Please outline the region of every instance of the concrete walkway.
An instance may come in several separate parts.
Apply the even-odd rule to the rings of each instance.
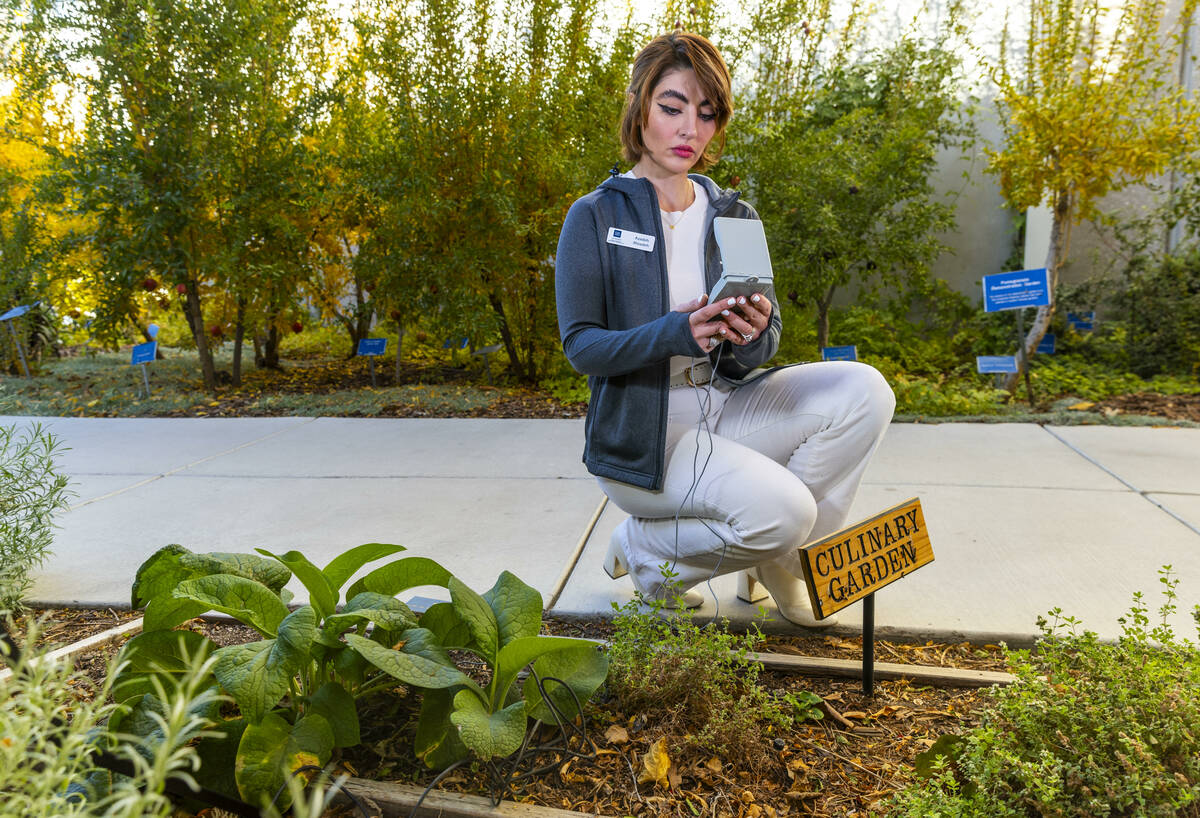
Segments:
[[[179,543],[195,551],[299,550],[321,565],[347,547],[370,541],[395,542],[437,560],[481,592],[506,568],[539,589],[553,615],[601,616],[633,594],[628,578],[613,583],[600,569],[609,535],[622,517],[604,498],[581,464],[582,420],[343,419],[329,418],[187,419],[0,418],[0,425],[43,423],[69,448],[58,461],[79,496],[61,518],[52,557],[39,572],[30,598],[40,604],[127,605],[136,566],[163,544]],[[1182,635],[1196,637],[1190,607],[1200,599],[1200,429],[1040,426],[1025,424],[893,424],[867,475],[851,518],[858,520],[913,496],[920,496],[937,560],[877,594],[877,633],[901,637],[1028,643],[1037,633],[1036,618],[1056,606],[1106,637],[1115,636],[1135,590],[1143,590],[1153,609],[1159,604],[1158,567],[1170,563],[1180,580],[1181,608],[1172,621]],[[710,582],[701,614],[748,623],[757,607],[736,600],[732,575]],[[834,632],[857,633],[861,623],[858,605],[843,611]],[[421,589],[419,596],[445,596],[441,589]]]

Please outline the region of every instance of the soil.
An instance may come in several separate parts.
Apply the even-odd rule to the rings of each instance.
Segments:
[[[773,816],[856,816],[876,812],[894,792],[911,780],[914,758],[945,733],[964,731],[974,725],[988,693],[976,689],[936,688],[903,681],[877,681],[873,698],[864,696],[860,681],[764,672],[760,680],[771,690],[814,692],[822,698],[825,718],[803,723],[765,743],[751,767],[705,753],[682,751],[680,739],[601,694],[590,704],[585,734],[596,750],[587,757],[575,758],[554,772],[531,778],[507,797],[523,801],[604,816],[728,816],[732,818],[769,818]],[[355,776],[427,786],[435,777],[412,757],[411,744],[417,701],[399,686],[388,695],[362,703],[363,742],[339,759],[343,770]],[[875,641],[878,661],[988,670],[1006,670],[1002,649],[995,645],[908,643]],[[41,643],[76,641],[139,614],[130,611],[57,609],[36,612],[46,624]],[[760,651],[861,660],[861,638],[808,635],[767,637]],[[489,775],[480,764],[459,769],[437,785],[444,790],[487,795]],[[222,645],[257,640],[257,633],[234,622],[194,620],[191,625]],[[638,782],[644,757],[659,738],[671,761],[665,783]],[[76,666],[98,682],[125,639],[77,657]],[[612,630],[607,622],[550,622],[546,630],[563,635],[606,638]]]
[[[1200,394],[1185,394],[1167,395],[1146,392],[1113,397],[1095,403],[1091,410],[1100,412],[1110,417],[1119,414],[1132,414],[1166,418],[1172,420],[1184,420],[1200,422]]]

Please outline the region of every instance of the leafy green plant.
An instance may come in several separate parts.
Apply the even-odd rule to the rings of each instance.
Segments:
[[[178,673],[154,679],[150,692],[125,707],[111,701],[112,684],[119,674],[119,660],[113,659],[101,684],[73,669],[69,661],[48,658],[36,645],[40,630],[38,621],[31,621],[18,654],[12,657],[9,643],[0,641],[0,653],[11,665],[11,674],[0,682],[0,818],[163,818],[178,814],[166,791],[169,780],[196,791],[202,761],[194,742],[207,737],[223,699],[208,682],[215,658],[181,653]],[[329,789],[318,785],[300,793],[301,781],[288,782],[299,797],[290,814],[295,818],[315,818],[323,814],[329,799]],[[116,775],[106,767],[115,762],[126,765],[130,775]],[[98,751],[106,750],[110,758],[101,766]],[[279,816],[278,811],[267,810],[264,816]]]
[[[1009,654],[1018,682],[995,692],[978,728],[965,736],[941,739],[917,764],[925,777],[898,796],[895,815],[998,816],[1200,816],[1200,649],[1175,635],[1168,620],[1176,612],[1176,584],[1169,566],[1161,570],[1164,600],[1158,623],[1153,625],[1141,593],[1136,593],[1129,614],[1120,620],[1123,634],[1115,644],[1103,644],[1094,632],[1079,630],[1080,622],[1056,609],[1038,623],[1043,633],[1035,652],[1019,651]]]
[[[535,680],[540,676],[564,678],[567,686],[551,693],[560,712],[571,718],[604,678],[608,665],[592,644],[580,640],[540,636],[542,601],[539,593],[505,571],[488,593],[479,596],[432,559],[409,556],[377,567],[349,586],[341,607],[342,588],[364,565],[405,550],[397,545],[370,543],[350,549],[320,569],[296,550],[278,556],[259,548],[259,554],[193,553],[176,544],[162,548],[139,568],[133,590],[133,607],[145,607],[145,630],[126,647],[127,664],[114,686],[114,698],[125,703],[143,695],[158,677],[180,673],[183,652],[214,656],[211,681],[231,696],[240,714],[217,724],[221,737],[201,747],[205,785],[262,804],[283,789],[292,770],[326,764],[336,748],[354,745],[360,741],[356,699],[401,683],[425,691],[416,751],[431,766],[456,761],[473,753],[485,759],[511,754],[522,743],[528,717],[551,718],[552,712]],[[210,609],[233,617],[265,637],[257,642],[219,648],[199,633],[172,629]],[[395,594],[423,584],[447,587],[453,601],[432,606],[419,620]],[[458,668],[447,651],[452,648],[474,652],[490,665],[490,681],[483,686]],[[290,611],[291,592],[284,587],[294,575],[307,589],[310,603]],[[519,672],[531,664],[534,672],[520,696],[514,688]]]
[[[770,745],[769,734],[789,728],[796,720],[820,718],[819,698],[805,692],[774,696],[758,683],[761,666],[749,656],[762,637],[756,626],[743,635],[729,632],[727,623],[699,626],[685,609],[666,610],[661,602],[653,602],[644,610],[637,599],[620,606],[614,603],[614,627],[609,649],[611,671],[607,688],[625,710],[641,714],[650,723],[683,738],[685,747],[755,764]]]
[[[69,495],[67,490],[68,478],[55,470],[54,457],[62,450],[59,441],[37,424],[20,429],[16,426],[0,427],[0,610],[11,611],[18,606],[31,583],[30,572],[46,560],[52,541],[53,515],[67,506]]]

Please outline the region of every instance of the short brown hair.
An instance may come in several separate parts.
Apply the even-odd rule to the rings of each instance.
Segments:
[[[725,144],[725,128],[732,113],[732,98],[730,74],[724,60],[713,44],[703,36],[692,33],[675,32],[654,38],[635,57],[619,134],[624,156],[630,163],[639,161],[644,150],[642,131],[648,120],[653,90],[665,74],[675,69],[692,69],[716,115],[714,136],[694,167],[701,171],[716,163]]]

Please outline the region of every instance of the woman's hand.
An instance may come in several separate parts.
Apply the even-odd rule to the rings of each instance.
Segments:
[[[697,345],[706,352],[712,351],[721,341],[727,340],[736,345],[745,345],[755,340],[768,325],[771,311],[771,300],[755,293],[748,302],[745,297],[723,299],[716,304],[708,304],[708,295],[703,295],[698,298],[675,307],[675,311],[688,312],[693,337]]]
[[[723,311],[721,316],[735,335],[728,340],[737,345],[747,345],[758,339],[769,325],[772,308],[771,300],[763,295],[756,293],[749,297],[741,296],[736,297],[736,305]],[[728,303],[735,299],[726,299]]]
[[[698,347],[706,353],[711,351],[723,340],[735,334],[727,327],[721,313],[728,310],[725,300],[717,304],[708,304],[708,297],[706,293],[693,300],[676,306],[673,311],[690,313],[689,322],[693,338]]]

